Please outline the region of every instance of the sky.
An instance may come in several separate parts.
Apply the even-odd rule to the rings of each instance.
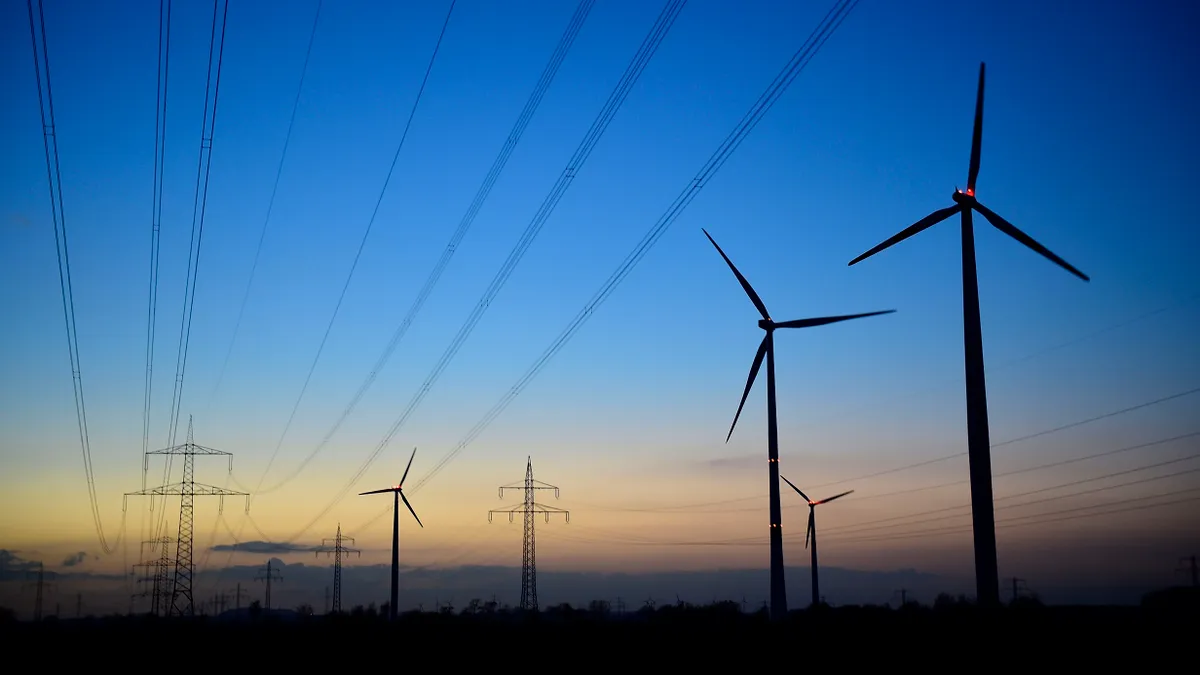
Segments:
[[[756,311],[700,229],[713,235],[779,320],[890,309],[897,313],[777,336],[781,472],[815,498],[853,489],[854,494],[818,510],[822,565],[863,574],[911,570],[969,589],[972,566],[963,387],[960,240],[953,219],[851,268],[847,261],[939,207],[965,182],[979,62],[988,63],[979,200],[1090,276],[1085,283],[975,219],[1001,577],[1020,576],[1039,589],[1153,588],[1184,580],[1175,569],[1197,546],[1200,281],[1192,265],[1200,230],[1182,195],[1191,194],[1200,94],[1185,85],[1200,62],[1191,36],[1199,10],[1187,3],[1041,3],[861,2],[616,290],[482,433],[470,432],[539,359],[702,168],[835,3],[689,1],[509,277],[472,325],[473,312],[548,197],[665,5],[631,0],[597,2],[437,285],[382,368],[371,375],[470,206],[573,15],[575,2],[456,2],[415,112],[413,108],[449,3],[327,2],[229,3],[176,442],[193,420],[195,442],[234,456],[196,458],[196,481],[257,496],[196,499],[196,558],[202,595],[229,586],[274,554],[289,564],[328,565],[310,550],[341,528],[363,551],[350,565],[388,562],[390,498],[356,493],[397,484],[415,447],[406,492],[424,526],[401,514],[401,560],[425,570],[520,565],[521,524],[487,514],[521,499],[495,489],[521,480],[529,457],[538,479],[562,488],[538,498],[571,514],[537,524],[540,573],[652,575],[669,595],[663,575],[756,569],[733,595],[766,595],[765,382],[757,383],[730,441],[724,441],[759,340]],[[49,0],[44,13],[92,473],[104,544],[93,522],[75,412],[27,7],[3,4],[0,70],[7,101],[0,112],[0,312],[11,319],[0,340],[0,546],[28,563],[133,587],[127,572],[157,532],[175,536],[178,505],[124,494],[180,479],[180,466],[142,457],[154,172],[159,5],[145,0],[105,6]],[[172,6],[149,449],[168,447],[194,214],[213,5],[180,1]],[[782,496],[791,603],[808,604],[803,501],[789,491]],[[466,324],[474,326],[443,371],[433,369]],[[8,580],[2,604],[28,604],[28,592]],[[371,387],[324,443],[366,381]]]

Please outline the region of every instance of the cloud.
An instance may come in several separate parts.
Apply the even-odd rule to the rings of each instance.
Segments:
[[[27,560],[18,555],[19,551],[4,549],[0,549],[0,580],[24,580],[28,572],[38,569],[39,562]]]
[[[725,457],[700,461],[701,465],[708,468],[724,471],[731,471],[757,469],[762,467],[766,463],[761,454],[755,454],[753,455],[743,455],[732,457]]]
[[[299,545],[279,542],[249,541],[236,544],[224,544],[212,546],[210,550],[217,552],[224,552],[235,551],[247,553],[268,554],[280,554],[302,552],[313,552],[319,547]]]
[[[61,565],[65,567],[73,567],[82,563],[88,558],[86,551],[78,551],[77,553],[70,555],[62,561]]]

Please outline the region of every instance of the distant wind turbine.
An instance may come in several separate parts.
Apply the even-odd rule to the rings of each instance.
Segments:
[[[394,620],[397,616],[398,588],[398,572],[399,566],[398,557],[399,527],[398,522],[399,504],[401,499],[419,525],[423,528],[423,525],[402,491],[402,485],[407,476],[416,452],[415,448],[399,484],[388,488],[361,493],[359,496],[386,493],[394,493],[392,552],[391,563],[391,578],[389,619]]]
[[[810,510],[806,534],[805,547],[810,548],[811,560],[812,606],[816,606],[820,600],[819,589],[817,548],[815,521],[815,507],[832,501],[852,493],[853,489],[819,501],[813,501],[803,492],[789,480],[781,476],[807,503]]]
[[[745,278],[705,229],[704,234],[714,246],[732,271],[762,317],[758,324],[766,333],[756,353],[738,409],[727,436],[728,443],[765,356],[767,364],[768,445],[770,530],[770,613],[772,619],[781,619],[787,615],[787,601],[785,588],[778,463],[778,444],[773,333],[776,328],[808,328],[853,319],[890,313],[896,310],[888,310],[859,314],[776,322],[772,320],[763,302]]]
[[[996,228],[1085,281],[1090,278],[976,200],[975,183],[979,172],[983,113],[985,64],[981,63],[980,68],[968,178],[965,192],[957,189],[952,195],[954,205],[934,212],[848,263],[853,265],[956,214],[961,214],[965,365],[969,465],[973,523],[974,551],[978,602],[983,605],[996,606],[1000,603],[994,518],[989,436],[981,326],[972,217],[972,210],[978,211]]]

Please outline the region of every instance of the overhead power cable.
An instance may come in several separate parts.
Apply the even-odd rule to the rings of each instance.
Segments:
[[[303,398],[337,316],[378,213],[424,92],[433,68],[456,4],[456,0],[451,0],[417,93],[412,105],[377,200],[342,288],[339,297],[295,403],[284,428],[264,470],[251,493],[257,495],[281,448]],[[243,516],[238,532],[239,539],[246,524],[246,517]],[[226,564],[232,559],[233,551],[230,551]]]
[[[256,491],[258,495],[268,494],[281,488],[298,476],[327,445],[359,403],[386,364],[420,311],[473,223],[544,97],[591,10],[595,0],[581,0],[505,142],[437,263],[429,275],[414,302],[393,334],[390,341],[353,397],[333,426],[304,460],[284,478],[273,486]]]
[[[146,491],[149,466],[144,460],[149,448],[154,353],[157,318],[157,297],[159,268],[163,179],[165,168],[165,151],[168,78],[169,69],[171,0],[160,0],[158,59],[156,96],[155,154],[153,176],[151,239],[149,270],[149,283],[143,415],[142,454],[142,490]],[[148,509],[142,511],[142,519],[139,529],[139,540],[145,540],[146,515],[153,514],[153,502],[155,496],[151,495]]]
[[[167,447],[174,447],[180,414],[198,274],[211,170],[211,156],[214,137],[228,10],[228,0],[224,0],[224,8],[220,9],[222,0],[214,0],[214,4],[205,92],[205,99],[193,207],[193,215],[187,272],[182,309],[180,336],[177,351],[177,362],[171,409]],[[160,520],[154,539],[159,538],[165,524],[166,508],[160,510]],[[164,484],[172,466],[168,460],[163,479]],[[218,17],[220,17],[220,28],[218,32]]]
[[[603,301],[607,298],[693,200],[700,190],[715,174],[841,24],[857,4],[858,0],[838,0],[811,34],[700,170],[616,270],[548,348],[522,376],[435,467],[415,484],[410,493],[420,489],[472,442],[499,416],[582,326]],[[370,522],[374,522],[386,512],[380,511]]]
[[[998,478],[1027,473],[1115,455],[1165,444],[1189,438],[1200,436],[1200,431],[1188,433],[1075,457],[1009,471],[993,473],[993,477]],[[650,508],[613,508],[601,506],[584,505],[597,512],[625,512],[688,515],[714,513],[730,513],[760,511],[759,507],[696,511],[691,509],[737,503],[753,500],[765,499],[766,495],[709,502]],[[855,502],[897,496],[969,483],[966,479],[889,492],[855,496]],[[927,512],[890,517],[875,522],[889,521],[922,515]],[[962,508],[971,506],[967,504],[963,506],[949,508]],[[803,503],[794,508],[804,508]],[[784,509],[793,508],[785,505]]]
[[[416,96],[412,105],[402,133],[375,205],[344,283],[320,343],[284,429],[253,492],[257,494],[278,453],[298,411],[337,316],[353,276],[378,213],[422,97],[429,79],[457,1],[452,0],[444,20]]]
[[[1058,427],[1044,430],[991,445],[992,449],[1080,426],[1194,394],[1200,391],[1200,386],[1191,389],[1166,396],[1158,399],[1113,411]],[[859,476],[813,486],[812,489],[841,485],[849,482],[867,479],[899,472],[944,461],[954,458],[968,456],[965,451],[911,464]]]
[[[302,68],[284,141],[265,215],[257,245],[230,341],[209,400],[209,407],[215,398],[221,386],[240,328],[260,257],[275,201],[293,130],[315,38],[323,2],[318,0]]]
[[[410,493],[420,489],[472,442],[495,420],[575,334],[648,252],[665,232],[679,217],[699,192],[723,165],[854,8],[859,0],[839,0],[720,146],[596,293],[544,352],[510,389],[429,472],[418,481]]]
[[[105,536],[97,500],[87,421],[78,342],[63,201],[50,72],[43,7],[39,0],[36,20],[32,0],[27,0],[27,4],[42,127],[60,283],[60,291],[64,312],[78,428],[90,504],[96,533],[104,554],[113,553],[122,535],[110,545]]]
[[[900,527],[905,527],[952,518],[968,516],[970,512],[944,515],[907,522],[894,522],[921,516],[971,508],[969,503],[954,506],[935,509],[863,522],[828,528],[826,532],[852,535],[873,530]],[[1018,498],[1109,479],[1193,460],[1200,458],[1200,453],[1195,453],[1190,455],[1114,472],[995,498],[996,503]],[[1100,492],[1200,472],[1200,468],[1192,468],[1122,483],[1015,504],[997,506],[996,510],[1026,506],[1039,503]]]
[[[345,497],[413,413],[453,358],[513,271],[577,175],[674,23],[687,0],[669,0],[664,7],[616,86],[547,196],[470,314],[412,399],[367,459],[327,506],[292,538],[299,537]]]

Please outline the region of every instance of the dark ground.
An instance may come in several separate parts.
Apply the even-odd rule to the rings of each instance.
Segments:
[[[1165,595],[1149,596],[1141,607],[1044,607],[1033,603],[986,612],[966,604],[944,604],[936,608],[839,607],[793,611],[786,621],[770,623],[764,613],[746,614],[734,603],[705,607],[665,607],[616,615],[555,607],[534,616],[500,613],[457,614],[407,613],[393,625],[377,615],[263,616],[233,618],[159,619],[143,616],[0,623],[0,640],[11,653],[50,659],[56,671],[76,663],[132,665],[148,658],[168,668],[197,669],[279,667],[312,669],[325,667],[406,669],[521,668],[523,658],[544,663],[537,667],[594,671],[618,667],[710,669],[758,665],[804,671],[806,663],[839,664],[852,669],[874,663],[909,670],[996,671],[999,667],[1072,668],[1095,665],[1106,671],[1168,667],[1174,672],[1194,672],[1200,647],[1200,592],[1179,588]]]

